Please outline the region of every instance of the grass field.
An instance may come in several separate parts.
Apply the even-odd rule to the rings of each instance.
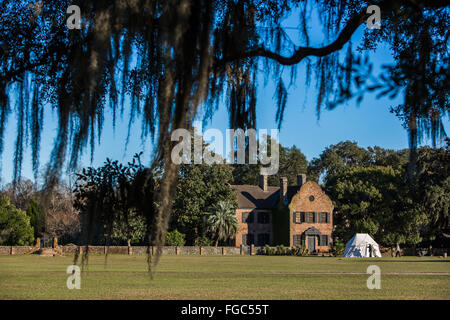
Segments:
[[[106,267],[104,256],[90,256],[87,272],[82,273],[80,290],[68,290],[66,284],[67,277],[66,268],[73,263],[73,257],[44,257],[36,255],[0,256],[0,299],[450,299],[450,259],[441,259],[437,257],[413,257],[370,259],[351,259],[328,257],[252,256],[163,256],[152,281],[149,276],[145,256],[109,256]],[[368,266],[374,264],[381,268],[381,290],[369,290],[365,284],[369,276],[366,272]]]

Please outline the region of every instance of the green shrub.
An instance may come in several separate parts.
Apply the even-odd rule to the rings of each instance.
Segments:
[[[283,246],[285,245],[278,245],[278,246],[274,248],[269,246],[270,245],[265,245],[264,249],[263,250],[263,254],[268,255],[284,255],[299,256],[303,256],[308,255],[308,253],[307,249],[302,246],[293,246],[292,248],[286,247]]]
[[[181,234],[177,229],[173,230],[175,231],[167,232],[166,237],[166,245],[169,246],[184,246],[185,244],[185,236],[182,232]]]
[[[20,246],[27,245],[33,245],[34,237],[33,235],[34,231],[30,223],[30,218],[25,211],[21,210],[10,204],[9,198],[3,195],[0,199],[0,245],[16,245]]]
[[[290,248],[289,253],[289,255],[296,255],[294,256],[300,255],[301,251],[301,247],[293,246],[294,247]]]
[[[305,256],[309,255],[309,252],[307,248],[303,246],[304,247],[301,247],[300,255],[303,256]]]
[[[336,239],[333,244],[333,246],[332,251],[335,256],[342,256],[344,253],[345,249],[345,245],[341,240],[337,239]]]
[[[130,245],[144,244],[147,226],[144,218],[136,213],[135,210],[129,210],[128,215],[128,223],[125,223],[125,221],[113,221],[112,226],[112,232],[109,240],[106,232],[103,236],[100,241],[103,242],[109,241],[113,245],[123,245],[128,244],[128,240],[130,241]],[[105,230],[108,230],[108,226],[105,224]]]
[[[302,256],[308,255],[307,254],[307,249],[302,246],[293,246],[289,251],[289,255]]]
[[[285,255],[287,251],[287,247],[286,249],[282,243],[280,246],[279,244],[276,248],[276,254],[279,255]]]
[[[194,242],[194,245],[197,246],[212,246],[213,244],[213,240],[205,236],[201,236],[203,237],[197,237]]]

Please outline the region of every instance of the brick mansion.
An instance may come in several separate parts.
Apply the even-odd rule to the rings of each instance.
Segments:
[[[316,182],[312,181],[306,181],[306,175],[302,174],[297,176],[297,186],[288,186],[287,177],[280,178],[280,187],[268,186],[268,177],[264,175],[259,175],[259,185],[234,185],[230,186],[237,192],[238,207],[236,211],[238,222],[238,228],[235,242],[236,246],[253,244],[257,246],[274,245],[296,246],[305,245],[309,252],[326,252],[330,250],[331,246],[333,226],[333,203]]]

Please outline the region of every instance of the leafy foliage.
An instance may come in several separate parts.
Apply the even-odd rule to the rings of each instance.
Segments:
[[[196,237],[194,244],[196,246],[209,246],[213,245],[213,240],[209,238],[206,236],[202,236],[197,238]]]
[[[411,210],[411,204],[408,205],[408,192],[403,183],[403,172],[389,167],[371,166],[373,167],[355,167],[347,168],[329,178],[326,186],[331,198],[335,201],[337,210],[336,215],[338,222],[336,229],[336,235],[343,239],[350,239],[354,233],[369,233],[383,244],[408,243],[417,243],[421,240],[418,232],[421,226],[426,223],[426,214]]]
[[[365,165],[343,165],[342,159],[331,162],[330,170],[325,166],[327,173],[325,177],[325,189],[333,201],[335,206],[336,237],[347,241],[355,232],[368,232],[384,245],[392,245],[399,243],[416,244],[423,241],[430,241],[448,231],[449,221],[448,209],[450,205],[448,197],[449,156],[447,148],[434,149],[427,147],[417,149],[418,154],[416,180],[412,186],[406,179],[408,153],[402,150],[395,152],[374,147],[360,154],[372,154]],[[329,156],[322,159],[330,159]],[[382,166],[377,164],[387,164]]]
[[[119,241],[127,239],[128,243],[142,242],[145,233],[148,245],[151,241],[152,233],[155,222],[153,195],[155,188],[153,174],[141,165],[139,155],[135,155],[132,162],[125,165],[120,164],[116,161],[107,160],[103,166],[97,169],[91,167],[84,169],[77,176],[74,193],[75,197],[75,206],[82,213],[86,214],[86,224],[87,228],[84,240],[85,244],[92,243],[94,234],[106,234],[105,243],[110,244],[112,240]]]
[[[291,147],[283,147],[280,143],[279,148],[279,169],[277,174],[269,176],[268,180],[268,184],[274,186],[279,186],[279,179],[286,176],[288,180],[288,184],[297,184],[297,175],[303,173],[307,173],[308,162],[304,154],[295,145]],[[239,185],[247,184],[250,185],[258,185],[258,178],[260,171],[260,165],[238,164],[233,164],[233,183]],[[274,139],[270,139],[271,143],[275,143]]]
[[[9,198],[2,196],[0,198],[0,245],[7,245],[16,246],[32,245],[34,240],[33,233],[33,229],[30,223],[30,218],[25,211],[18,209],[13,205],[10,204]]]
[[[365,149],[358,146],[356,142],[346,141],[327,147],[318,158],[314,158],[309,165],[308,171],[311,178],[318,181],[320,177],[331,175],[348,166],[359,166],[368,164],[370,157],[369,153]]]
[[[390,166],[394,168],[398,168],[403,166],[408,163],[409,150],[402,150],[396,151],[382,148],[377,146],[368,148],[367,150],[357,145],[357,142],[347,141],[343,141],[325,148],[318,158],[312,159],[308,166],[308,176],[312,179],[318,181],[322,179],[327,182],[328,177],[339,172],[344,169],[350,167],[367,167],[373,165],[386,166]]]
[[[263,252],[263,254],[268,255],[280,255],[301,256],[307,256],[308,254],[308,250],[303,246],[294,246],[290,248],[283,245],[279,245],[276,247],[270,247],[269,245],[265,245]]]
[[[185,235],[181,233],[176,229],[173,231],[167,232],[166,235],[166,245],[171,246],[184,246],[185,244]]]
[[[332,250],[334,255],[337,256],[341,256],[344,254],[345,250],[345,243],[341,240],[337,238],[337,239],[334,240]]]
[[[448,139],[447,144],[445,148],[434,149],[427,147],[420,148],[418,151],[416,182],[412,191],[412,200],[416,206],[416,210],[427,213],[429,223],[423,232],[427,239],[433,240],[437,236],[441,236],[450,229],[449,209],[450,205],[450,201],[448,196],[450,191],[450,156],[449,152],[450,142]]]
[[[64,243],[77,242],[80,234],[80,221],[78,212],[73,205],[73,196],[71,186],[71,178],[69,175],[69,184],[60,181],[53,189],[51,193],[43,186],[23,177],[21,177],[18,181],[7,184],[0,192],[0,194],[8,197],[13,205],[22,210],[28,211],[33,201],[36,206],[40,219],[38,219],[40,225],[35,232],[44,232],[48,235],[58,237],[59,243],[64,244]]]
[[[225,201],[220,201],[213,205],[210,209],[206,214],[204,219],[205,219],[206,230],[212,234],[216,239],[215,245],[217,246],[220,241],[225,241],[231,239],[236,235],[238,224],[235,211],[235,207],[232,203]]]
[[[179,175],[176,195],[172,206],[173,212],[170,223],[173,228],[177,228],[186,235],[186,239],[188,243],[193,244],[196,238],[207,235],[204,224],[204,217],[205,213],[208,209],[219,201],[226,201],[231,203],[235,206],[237,205],[236,194],[229,184],[232,180],[231,167],[225,164],[213,164],[211,165],[203,164],[197,165],[181,165]]]
[[[44,232],[45,230],[45,225],[46,215],[44,210],[42,206],[41,206],[33,199],[32,199],[27,209],[26,213],[30,218],[30,223],[34,230],[34,237],[38,237],[40,233]]]
[[[360,101],[368,86],[363,81],[368,71],[360,71],[368,64],[355,53],[350,41],[354,33],[368,18],[367,1],[305,1],[291,0],[266,2],[261,0],[215,1],[169,0],[99,1],[77,0],[72,3],[80,6],[82,14],[82,30],[69,30],[65,24],[68,2],[64,0],[31,3],[21,0],[3,0],[0,5],[0,154],[3,150],[3,139],[7,119],[12,110],[10,99],[12,92],[16,92],[17,133],[14,162],[14,181],[19,178],[28,134],[31,146],[33,167],[36,176],[39,166],[39,150],[44,120],[44,106],[52,106],[58,114],[58,130],[45,176],[46,186],[51,189],[60,177],[66,158],[70,169],[75,169],[81,154],[89,144],[94,152],[96,138],[100,139],[107,108],[113,113],[113,125],[119,112],[123,115],[125,96],[131,98],[126,110],[130,116],[130,126],[140,114],[144,137],[149,135],[157,140],[151,171],[161,165],[163,178],[155,197],[158,208],[145,206],[146,218],[156,226],[155,241],[159,247],[163,244],[168,225],[177,177],[177,166],[170,160],[171,132],[179,128],[190,128],[201,107],[206,118],[211,117],[225,93],[231,128],[256,128],[258,71],[262,65],[266,78],[272,77],[276,84],[276,119],[281,126],[288,96],[282,73],[289,72],[294,83],[298,64],[305,60],[307,73],[305,78],[307,85],[314,71],[318,93],[316,105],[318,112],[324,105],[330,109],[354,97]],[[419,0],[414,1],[382,0],[377,2],[383,18],[383,27],[378,31],[366,31],[358,51],[373,50],[380,44],[388,43],[396,61],[372,87],[383,95],[404,92],[404,103],[393,108],[393,112],[404,118],[409,134],[412,151],[416,147],[419,136],[429,132],[434,141],[444,135],[442,120],[448,113],[449,62],[448,41],[449,24],[447,4],[441,1]],[[325,34],[325,46],[310,47],[309,23],[312,9],[317,9],[323,23]],[[282,26],[283,17],[297,12],[302,43],[293,45]],[[344,60],[338,55],[343,48],[347,48]],[[411,153],[412,169],[416,157]]]
[[[112,230],[111,235],[107,234],[103,234],[103,239],[99,240],[102,242],[108,241],[112,244],[120,245],[123,244],[131,245],[144,244],[146,241],[145,237],[147,230],[145,219],[141,216],[137,215],[133,209],[130,209],[130,212],[128,214],[128,220],[127,224],[123,223],[120,223],[120,221],[113,221]],[[104,230],[108,230],[108,226],[104,225]]]

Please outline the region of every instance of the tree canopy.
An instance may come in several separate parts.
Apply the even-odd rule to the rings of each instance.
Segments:
[[[85,217],[83,240],[85,244],[96,242],[107,244],[128,242],[128,244],[143,243],[151,239],[154,222],[154,215],[149,215],[146,209],[153,206],[153,194],[155,190],[155,184],[152,175],[147,175],[146,170],[140,162],[140,155],[136,154],[131,162],[124,165],[116,161],[107,160],[102,167],[96,168],[91,167],[83,169],[78,175],[74,188],[74,205]],[[146,180],[148,176],[151,180]]]
[[[194,244],[197,239],[206,236],[206,229],[204,223],[204,216],[209,209],[219,201],[225,201],[232,204],[235,208],[237,205],[236,194],[229,184],[232,182],[232,168],[225,164],[214,164],[210,165],[204,164],[190,165],[184,164],[180,166],[178,177],[178,181],[176,194],[173,202],[172,209],[173,210],[170,223],[172,229],[176,228],[181,232],[186,234],[186,239],[189,244]]]
[[[26,211],[27,216],[30,217],[30,223],[34,230],[34,237],[38,237],[39,235],[45,231],[45,225],[46,215],[43,207],[37,203],[35,199],[32,199]]]
[[[307,172],[308,162],[305,155],[295,145],[291,147],[285,147],[280,144],[278,145],[279,155],[279,166],[277,174],[268,176],[268,184],[274,186],[279,186],[281,177],[287,177],[289,184],[293,185],[297,183],[297,175],[302,174]],[[250,164],[233,164],[233,184],[242,185],[248,184],[249,185],[258,185],[259,181],[258,179],[260,172],[261,164],[254,165]],[[270,143],[277,143],[274,139],[270,139]]]
[[[327,178],[337,173],[345,168],[352,167],[367,167],[372,165],[385,166],[390,166],[394,168],[403,168],[408,162],[410,152],[408,149],[398,150],[385,149],[381,147],[377,146],[365,148],[358,146],[357,142],[353,141],[343,141],[333,145],[328,146],[318,157],[312,159],[308,166],[308,174],[310,178],[317,181],[322,180],[326,182]]]
[[[356,233],[369,233],[385,245],[392,245],[396,242],[414,244],[421,241],[419,230],[422,226],[427,224],[427,216],[425,212],[411,210],[412,205],[407,194],[408,190],[403,183],[403,171],[390,167],[372,166],[370,167],[353,167],[345,168],[338,173],[331,176],[327,183],[328,191],[336,206],[337,228],[335,235],[347,241]]]
[[[413,184],[407,182],[405,175],[407,168],[408,150],[393,151],[375,147],[366,149],[358,147],[356,143],[345,142],[327,148],[322,155],[312,162],[326,172],[323,177],[325,190],[333,201],[335,208],[335,221],[336,227],[335,236],[347,242],[356,232],[366,232],[377,238],[384,245],[393,245],[397,243],[416,244],[420,242],[427,243],[438,238],[445,240],[449,227],[449,211],[450,201],[448,197],[449,189],[449,146],[438,148],[421,147],[417,151],[418,156],[416,178]],[[358,154],[364,155],[365,162],[357,162],[345,161],[352,153],[344,153],[344,145],[350,150],[358,150]]]

